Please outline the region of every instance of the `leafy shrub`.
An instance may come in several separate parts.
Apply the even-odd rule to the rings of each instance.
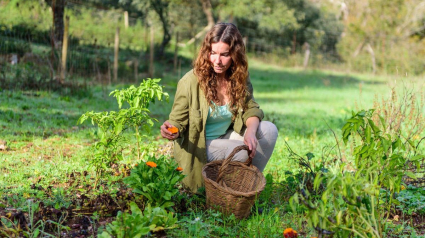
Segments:
[[[13,53],[17,54],[21,57],[27,52],[31,52],[31,48],[29,43],[27,42],[21,41],[11,40],[7,39],[9,40],[0,40],[2,41],[0,44],[0,54],[9,54]]]
[[[406,214],[411,215],[414,213],[425,214],[425,189],[423,188],[418,188],[411,185],[408,185],[406,189],[404,189],[398,193],[396,199],[401,203],[397,207],[402,210],[402,212]]]
[[[414,144],[408,139],[392,135],[385,131],[387,121],[378,114],[379,124],[373,122],[374,110],[362,111],[353,113],[342,129],[344,143],[348,143],[349,138],[353,139],[354,147],[353,153],[355,161],[355,171],[345,171],[344,166],[337,166],[332,173],[319,172],[315,177],[313,190],[302,190],[292,198],[292,204],[301,204],[307,208],[307,215],[310,225],[319,231],[320,235],[334,234],[338,237],[349,237],[353,235],[361,237],[369,237],[370,233],[374,237],[386,237],[386,221],[393,203],[393,195],[401,189],[401,182],[404,175],[414,178],[414,174],[406,170],[405,166],[408,161],[420,161],[424,156],[417,153]],[[389,199],[386,206],[380,203],[381,189],[388,191]],[[315,193],[320,196],[310,196]],[[323,192],[316,193],[324,188]]]
[[[171,207],[175,204],[172,201],[173,197],[177,195],[179,191],[177,187],[176,188],[177,183],[183,180],[184,176],[181,172],[181,168],[179,168],[174,160],[170,160],[162,156],[158,158],[152,157],[148,157],[148,162],[139,164],[131,171],[131,176],[124,178],[124,182],[132,188],[135,193],[142,195],[148,199],[149,203],[164,208]]]
[[[143,131],[149,132],[155,120],[157,119],[150,117],[148,108],[150,103],[154,103],[156,99],[161,100],[168,100],[168,94],[162,91],[163,87],[157,84],[161,79],[146,79],[138,87],[132,86],[126,89],[112,91],[110,94],[116,97],[119,107],[119,111],[101,112],[87,112],[80,117],[77,123],[82,124],[85,120],[91,119],[92,124],[97,125],[99,129],[100,139],[94,146],[95,150],[94,157],[90,162],[96,168],[96,180],[95,187],[100,176],[110,165],[118,161],[122,158],[122,150],[126,145],[123,143],[129,139],[124,136],[123,132],[129,129],[134,129],[137,143],[137,156],[140,160],[141,141],[142,137],[140,132]],[[124,103],[128,104],[129,108],[122,108]]]
[[[22,39],[29,42],[36,43],[46,44],[51,45],[51,34],[50,30],[42,30],[38,28],[36,24],[32,25],[29,23],[20,23],[16,25],[14,25],[10,28],[4,25],[0,25],[0,35],[16,38]],[[70,45],[78,45],[79,41],[78,39],[70,35],[68,41]]]
[[[177,219],[173,213],[165,211],[163,208],[157,207],[152,208],[149,204],[142,213],[141,209],[133,201],[130,205],[131,210],[131,214],[127,213],[118,212],[118,214],[115,221],[107,225],[105,230],[98,237],[105,238],[113,237],[120,238],[138,238],[144,236],[148,234],[152,231],[154,232],[177,227]]]

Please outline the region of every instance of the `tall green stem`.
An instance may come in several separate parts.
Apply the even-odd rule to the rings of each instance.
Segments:
[[[138,126],[136,125],[135,127],[136,133],[137,147],[138,161],[140,161],[140,146],[139,142],[140,140],[139,136],[140,138],[139,133]]]

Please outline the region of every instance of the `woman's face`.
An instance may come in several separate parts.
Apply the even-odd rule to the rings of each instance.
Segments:
[[[221,42],[217,42],[219,43],[212,43],[211,45],[210,60],[212,64],[214,71],[220,76],[224,76],[225,73],[232,63],[232,60],[230,54],[230,48],[228,44]]]

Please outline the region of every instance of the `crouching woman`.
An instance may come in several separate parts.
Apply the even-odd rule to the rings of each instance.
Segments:
[[[172,110],[169,116],[169,120],[165,121],[161,127],[161,135],[166,139],[175,140],[174,149],[174,157],[183,171],[187,175],[183,181],[191,191],[196,192],[198,188],[203,186],[202,169],[205,164],[212,161],[226,159],[236,146],[246,144],[249,148],[249,153],[241,151],[234,156],[234,160],[244,161],[253,156],[253,165],[263,171],[272,154],[278,134],[276,126],[270,122],[262,120],[264,115],[258,104],[254,99],[252,85],[250,81],[244,43],[241,35],[235,25],[228,23],[218,23],[207,34],[203,42],[193,68],[179,81]],[[179,130],[173,133],[172,127],[176,127]]]

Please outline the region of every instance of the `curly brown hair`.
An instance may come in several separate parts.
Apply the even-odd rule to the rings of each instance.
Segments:
[[[217,95],[217,86],[218,80],[217,75],[213,69],[213,65],[210,60],[211,44],[221,42],[228,44],[230,48],[230,54],[232,61],[231,65],[226,72],[226,79],[230,81],[227,90],[230,98],[229,107],[235,116],[238,109],[245,109],[244,99],[248,92],[246,83],[248,75],[248,64],[245,52],[245,45],[242,37],[239,31],[235,25],[230,23],[217,23],[207,34],[203,42],[197,58],[194,62],[194,73],[197,75],[199,84],[206,97],[209,106],[214,110],[215,106],[212,104],[220,102]]]

